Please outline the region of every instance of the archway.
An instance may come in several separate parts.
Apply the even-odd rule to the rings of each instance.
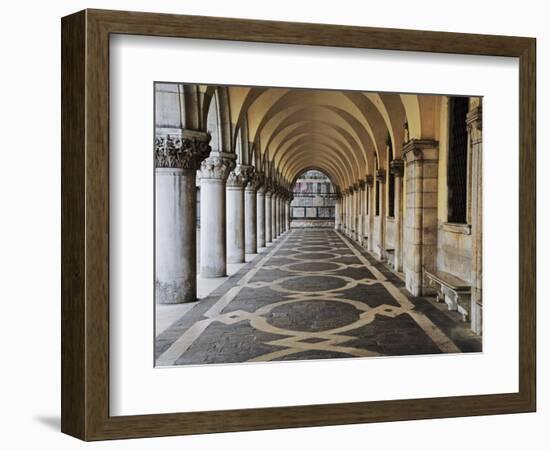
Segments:
[[[335,185],[327,174],[321,168],[307,168],[300,173],[295,179],[292,187],[293,195],[293,199],[290,205],[290,228],[334,228],[335,220],[335,208],[337,197],[337,190]]]

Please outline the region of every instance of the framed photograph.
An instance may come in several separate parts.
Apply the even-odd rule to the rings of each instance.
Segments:
[[[87,10],[62,18],[62,431],[83,441],[526,412],[536,411],[535,39],[527,38],[97,10]]]

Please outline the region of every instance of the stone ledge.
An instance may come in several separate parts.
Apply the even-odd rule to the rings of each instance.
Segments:
[[[444,231],[460,234],[470,235],[471,233],[471,225],[469,224],[453,223],[446,222],[440,224],[438,228]]]

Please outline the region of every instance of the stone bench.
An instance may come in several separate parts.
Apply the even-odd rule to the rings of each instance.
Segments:
[[[425,274],[431,286],[435,287],[437,294],[437,302],[444,301],[447,305],[449,310],[457,310],[462,316],[462,320],[465,322],[470,315],[471,305],[471,288],[468,282],[450,273],[442,271],[425,271]]]

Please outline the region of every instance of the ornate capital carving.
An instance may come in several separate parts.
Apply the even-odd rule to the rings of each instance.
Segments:
[[[438,160],[438,142],[434,140],[428,139],[412,139],[404,145],[402,151],[403,155],[403,159],[407,162],[418,160]]]
[[[250,178],[245,190],[259,191],[263,192],[264,176],[264,174],[260,172],[254,172]]]
[[[366,183],[364,179],[362,179],[358,181],[359,189],[362,191],[366,190],[365,189]]]
[[[372,187],[374,182],[374,179],[372,175],[367,175],[365,178],[365,182],[367,186]]]
[[[208,158],[207,158],[201,163],[199,175],[200,179],[205,179],[226,180],[230,172],[235,166],[236,155],[232,153],[220,152],[211,152]]]
[[[211,137],[209,133],[191,130],[184,130],[182,134],[181,138],[172,138],[169,134],[165,137],[158,137],[155,141],[155,168],[175,168],[195,170],[199,168],[202,161],[210,154],[211,150],[209,144]]]
[[[396,177],[403,177],[404,171],[404,161],[401,159],[395,159],[397,160],[392,160],[390,163],[390,172]]]
[[[474,144],[480,143],[482,140],[482,107],[480,102],[478,105],[473,107],[467,114],[466,118],[466,122],[471,143]]]
[[[248,183],[253,175],[254,171],[254,167],[250,165],[243,165],[239,164],[229,173],[227,181],[227,186],[232,187],[237,187],[244,188]]]
[[[377,169],[376,172],[376,181],[383,184],[384,183],[386,182],[386,173],[385,169]]]

